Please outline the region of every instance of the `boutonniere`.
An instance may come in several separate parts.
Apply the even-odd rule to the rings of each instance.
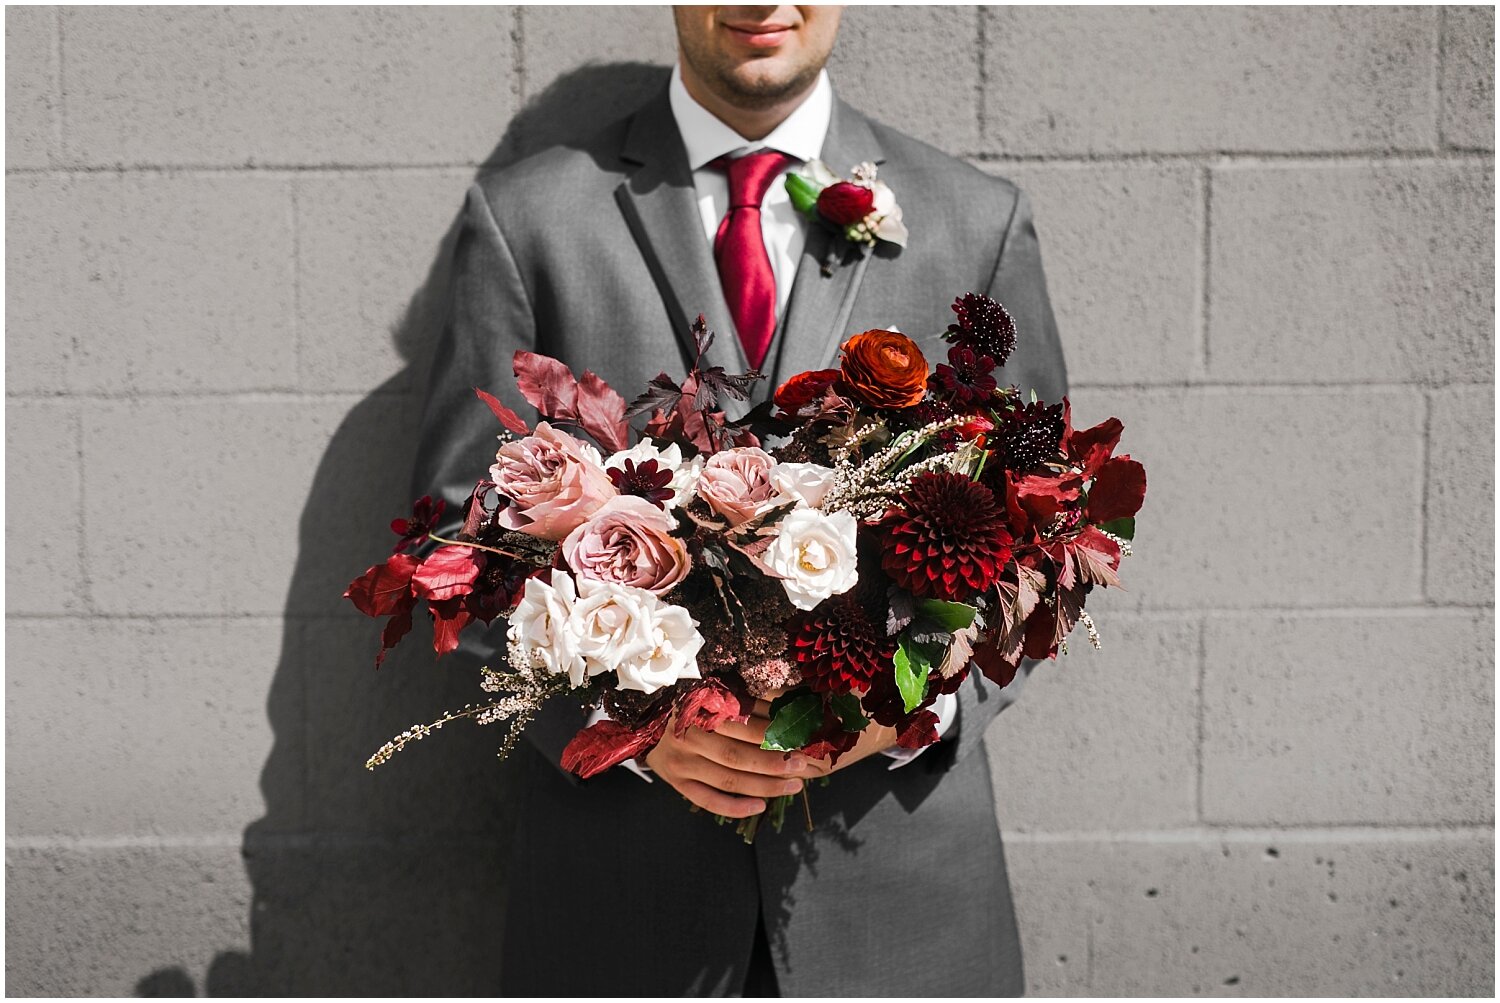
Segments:
[[[814,160],[787,176],[785,184],[794,208],[811,220],[827,225],[851,244],[868,250],[881,240],[903,248],[906,244],[908,232],[902,220],[902,212],[889,186],[878,180],[876,165],[867,161],[852,168],[852,178],[846,180],[835,174],[822,160]],[[823,272],[828,275],[830,262],[825,262]]]

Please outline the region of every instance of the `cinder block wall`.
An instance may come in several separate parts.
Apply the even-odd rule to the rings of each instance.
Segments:
[[[852,103],[1030,190],[1081,419],[1120,415],[1152,481],[1127,593],[1096,602],[1106,646],[1044,669],[989,735],[1034,994],[1489,994],[1493,992],[1493,10],[1488,8],[1022,9],[939,7],[849,11],[832,72]],[[467,993],[491,987],[508,819],[519,809],[482,731],[448,732],[372,777],[359,764],[390,733],[474,692],[413,646],[376,675],[372,629],[338,600],[345,581],[381,555],[385,521],[402,510],[417,406],[461,193],[483,163],[506,162],[638,101],[674,53],[666,9],[8,8],[7,13],[7,977],[11,994]]]

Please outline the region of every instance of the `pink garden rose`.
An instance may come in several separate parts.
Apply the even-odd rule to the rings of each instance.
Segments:
[[[690,567],[690,558],[684,541],[671,534],[677,527],[676,519],[668,512],[641,497],[628,495],[613,498],[567,536],[562,545],[562,554],[569,568],[581,578],[624,585],[649,591],[658,596],[664,595],[685,577]]]
[[[502,445],[490,470],[491,479],[509,503],[498,516],[502,526],[548,540],[562,540],[617,494],[595,447],[553,428],[546,421],[538,423],[532,435]]]
[[[705,462],[698,483],[698,493],[713,510],[736,526],[745,522],[785,501],[771,477],[777,461],[759,447],[736,447],[716,453]]]

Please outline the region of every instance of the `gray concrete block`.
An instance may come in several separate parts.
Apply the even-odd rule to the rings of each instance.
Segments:
[[[87,608],[88,592],[81,556],[81,511],[78,413],[72,402],[12,399],[6,403],[6,470],[7,488],[5,568],[9,587],[6,604],[8,614],[76,612]]]
[[[1202,237],[1203,193],[1198,169],[1179,166],[1138,166],[1039,167],[1000,165],[981,165],[1014,181],[1031,197],[1047,275],[1048,289],[1062,338],[1071,384],[1147,384],[1185,381],[1199,375],[1200,309],[1199,278]]]
[[[293,242],[289,182],[269,177],[107,173],[63,176],[13,176],[7,179],[7,232],[12,238],[7,263],[8,389],[91,392],[270,389],[288,388],[295,383]]]
[[[93,851],[6,847],[6,986],[9,995],[70,996],[195,995],[188,972],[201,979],[217,953],[249,945],[251,893],[236,845],[178,848],[167,850],[125,848]],[[183,973],[164,987],[178,990],[143,994],[137,982],[163,968]]]
[[[1438,32],[1436,10],[1407,8],[1078,8],[1010,7],[992,11],[986,33],[986,145],[1000,153],[1033,155],[1099,153],[1235,151],[1333,151],[1431,148],[1435,141],[1431,75]]]
[[[1435,380],[1486,381],[1494,377],[1494,184],[1492,167],[1480,164],[1391,162],[1387,164],[1215,169],[1212,180],[1209,373],[1216,379],[1233,381],[1318,382]]]
[[[133,621],[65,618],[41,620],[11,619],[7,636],[7,833],[12,836],[109,836],[121,834],[235,834],[264,811],[259,777],[274,737],[266,717],[266,699],[282,640],[282,625],[274,620]],[[277,741],[298,742],[300,735],[274,736]]]
[[[1189,825],[1196,822],[1199,633],[1196,621],[1143,619],[1110,611],[1098,589],[1090,597],[1089,607],[1103,638],[1103,649],[1093,651],[1080,631],[1068,654],[1034,668],[1016,705],[1005,710],[992,725],[985,738],[996,789],[997,814],[1004,830],[1121,830]]]
[[[69,160],[89,164],[163,164],[167,165],[480,163],[515,110],[510,11],[490,8],[277,9],[276,8],[74,8],[64,11],[64,81],[69,108],[66,150]]]
[[[1239,391],[1235,390],[1139,391],[1088,389],[1072,395],[1075,427],[1088,427],[1113,414],[1125,424],[1119,451],[1143,461],[1148,475],[1147,499],[1138,519],[1134,553],[1120,570],[1127,592],[1108,598],[1130,608],[1202,609],[1403,604],[1420,601],[1422,404],[1416,391]]]
[[[412,360],[429,354],[441,331],[446,303],[452,226],[456,223],[472,171],[426,173],[343,173],[336,177],[306,177],[295,181],[298,229],[298,358],[300,386],[309,390],[404,390],[412,387]]]
[[[1203,791],[1205,819],[1213,822],[1250,825],[1478,823],[1493,820],[1494,626],[1490,614],[1401,615],[1390,613],[1380,616],[1212,617],[1207,625],[1204,694]]]
[[[1488,996],[1493,994],[1494,842],[1491,833],[1387,837],[1378,832],[1354,837],[1266,832],[1264,839],[1012,842],[1007,849],[1025,950],[1029,992],[1111,996]],[[1078,953],[1079,921],[1084,918],[1085,953]]]
[[[647,63],[668,67],[676,62],[676,39],[671,9],[655,5],[624,5],[616,6],[522,6],[519,13],[524,89],[527,100],[543,92],[560,78],[586,64]]]
[[[1495,14],[1493,6],[1451,6],[1442,9],[1441,126],[1442,142],[1448,146],[1469,149],[1493,150],[1495,143],[1494,83],[1495,79]]]
[[[957,156],[979,149],[980,66],[978,8],[963,6],[885,6],[864,8],[846,7],[838,39],[827,68],[838,96],[879,121],[924,140]],[[903,67],[924,67],[919,85],[907,72],[894,72],[893,60]],[[833,164],[835,170],[846,173],[853,165]]]
[[[416,407],[408,398],[386,395],[351,405],[346,401],[275,400],[110,402],[94,406],[84,420],[84,481],[87,556],[94,567],[110,569],[95,582],[95,602],[107,613],[294,614],[342,613],[347,601],[339,598],[350,580],[390,553],[389,520],[410,510],[407,485],[417,428]]]
[[[5,69],[6,111],[5,144],[7,169],[46,167],[59,152],[61,89],[59,85],[57,8],[49,6],[15,6],[5,10]]]
[[[1439,602],[1487,604],[1494,602],[1494,537],[1495,533],[1494,446],[1495,394],[1493,386],[1450,387],[1431,393],[1427,480],[1426,595]]]

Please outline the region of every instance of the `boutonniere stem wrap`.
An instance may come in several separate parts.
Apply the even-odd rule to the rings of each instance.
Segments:
[[[786,176],[786,187],[794,207],[809,219],[828,225],[852,244],[871,247],[881,240],[903,248],[907,243],[908,231],[902,220],[902,213],[889,186],[876,178],[877,170],[873,163],[865,162],[853,167],[850,179],[841,178],[819,159]]]

